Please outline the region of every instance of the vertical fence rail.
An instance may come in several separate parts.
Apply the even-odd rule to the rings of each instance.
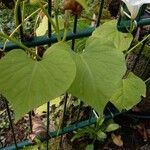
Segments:
[[[74,20],[73,33],[73,35],[74,35],[76,34],[77,30],[77,25],[78,19],[78,15],[75,15]],[[72,42],[72,46],[71,47],[73,51],[75,47],[75,37],[73,36]]]
[[[64,97],[64,105],[62,117],[61,127],[60,128],[61,132],[63,132],[64,131],[65,119],[67,108],[68,94],[67,92]],[[59,147],[60,145],[60,149],[62,147],[63,139],[63,135],[61,135],[60,142]]]
[[[8,113],[8,117],[10,125],[10,126],[12,133],[13,138],[16,149],[18,150],[17,142],[14,130],[13,123],[11,116],[11,115],[8,103],[6,99],[4,98],[5,103],[7,112]]]
[[[96,27],[100,26],[100,22],[102,15],[102,13],[104,5],[104,0],[101,0],[100,5],[98,16],[97,20]]]
[[[24,42],[24,35],[23,30],[22,19],[22,15],[21,6],[20,3],[17,10],[18,16],[17,20],[18,18],[18,24],[22,24],[21,25],[19,28],[19,34],[22,42],[23,40]]]
[[[51,18],[52,6],[52,1],[50,0],[48,0],[48,13]],[[51,24],[48,20],[48,37],[51,38],[52,31],[51,26]],[[51,43],[50,44],[51,46]]]
[[[30,111],[29,114],[29,119],[30,131],[32,134],[32,111]]]
[[[83,106],[83,102],[81,100],[80,102],[77,114],[76,123],[76,127],[79,121],[80,114],[82,106]]]
[[[50,120],[50,102],[48,102],[47,105],[47,129],[46,134],[47,132],[46,145],[46,149],[49,150],[49,134]],[[52,1],[50,0],[48,0],[48,13],[51,18],[52,6]],[[51,24],[48,20],[48,37],[51,38],[52,31],[51,26]],[[48,45],[51,46],[51,42],[50,41]]]
[[[47,133],[46,138],[46,146],[47,150],[49,149],[49,130],[50,120],[49,116],[50,118],[50,112],[49,107],[50,109],[50,103],[48,101],[47,106],[47,128],[46,135]]]

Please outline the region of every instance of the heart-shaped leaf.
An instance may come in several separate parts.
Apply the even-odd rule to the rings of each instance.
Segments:
[[[98,114],[102,114],[104,108],[109,99],[116,88],[117,83],[120,81],[124,74],[126,69],[124,57],[122,52],[118,50],[117,49],[115,44],[113,40],[107,40],[107,38],[102,38],[101,34],[100,33],[98,38],[98,34],[97,32],[97,37],[93,36],[88,39],[85,49],[82,54],[73,54],[73,58],[75,61],[77,69],[77,71],[75,79],[72,85],[69,90],[70,93],[75,96],[86,102],[93,107],[100,113]],[[95,32],[96,34],[96,31],[101,29],[97,28]]]
[[[118,87],[116,91],[113,95],[111,99],[111,102],[120,110],[124,109],[129,110],[131,108],[141,100],[141,96],[145,96],[146,92],[146,87],[144,82],[139,78],[132,73],[130,73],[126,79],[123,79],[119,82]]]
[[[70,86],[75,77],[76,67],[69,53],[65,50],[66,48],[65,44],[61,43],[58,43],[49,48],[44,55],[42,61],[35,61],[28,57],[25,52],[20,49],[9,52],[5,57],[0,60],[0,71],[1,69],[0,78],[0,91],[11,103],[14,109],[16,114],[16,118],[18,119],[26,113],[36,107],[40,106],[48,101],[57,97],[64,93]]]

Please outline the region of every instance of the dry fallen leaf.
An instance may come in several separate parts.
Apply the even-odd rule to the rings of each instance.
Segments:
[[[47,134],[46,129],[46,127],[42,121],[39,117],[34,117],[32,120],[32,132],[29,136],[29,138],[32,142],[35,138],[41,139],[39,140],[46,139]]]
[[[120,147],[124,146],[123,145],[123,142],[120,135],[118,135],[112,134],[111,136],[114,144],[115,144]]]

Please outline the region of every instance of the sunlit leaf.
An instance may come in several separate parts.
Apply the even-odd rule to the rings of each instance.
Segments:
[[[112,21],[107,22],[102,25],[101,26],[101,27],[96,29],[93,33],[91,38],[92,38],[96,39],[94,38],[100,39],[100,37],[102,41],[107,41],[105,40],[113,42],[113,46],[115,46],[115,49],[121,51],[127,50],[130,46],[131,42],[132,42],[133,38],[132,34],[128,33],[123,33],[118,31],[116,25],[116,20],[112,20]]]
[[[119,127],[119,125],[115,123],[112,123],[108,125],[105,131],[107,132],[111,132],[117,130]]]
[[[65,49],[64,43],[58,43],[47,50],[43,57],[42,61],[35,61],[28,57],[25,52],[20,49],[11,51],[4,57],[0,61],[0,71],[1,69],[0,78],[0,91],[11,103],[16,114],[16,118],[19,118],[29,111],[47,102],[48,101],[57,97],[64,93],[70,86],[70,85],[74,79],[76,68],[74,63],[69,53]]]
[[[109,100],[111,96],[116,88],[117,83],[120,81],[124,74],[126,69],[124,57],[122,52],[117,50],[116,45],[115,47],[114,41],[111,41],[106,38],[102,38],[103,36],[100,32],[98,38],[98,32],[96,38],[95,35],[88,39],[87,43],[84,50],[81,54],[73,54],[73,58],[76,64],[77,70],[76,76],[74,81],[69,91],[71,94],[79,98],[85,102],[90,105],[101,115],[106,104]],[[97,30],[99,31],[101,27],[97,29],[96,28],[95,34]]]

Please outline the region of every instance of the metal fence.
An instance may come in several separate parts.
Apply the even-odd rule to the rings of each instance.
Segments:
[[[91,114],[93,115],[89,115],[89,119],[82,121],[79,120],[79,115],[77,118],[75,123],[66,127],[64,125],[64,118],[62,122],[61,128],[59,131],[51,132],[49,132],[49,127],[50,119],[49,121],[50,113],[50,104],[48,101],[47,106],[47,138],[45,139],[47,144],[46,149],[50,149],[49,146],[49,138],[53,138],[59,136],[61,136],[65,134],[87,126],[89,126],[96,123],[96,118],[93,114],[93,109],[91,109]],[[19,29],[20,38],[22,43],[29,47],[31,47],[41,45],[46,45],[46,44],[50,45],[53,43],[57,42],[57,39],[55,35],[52,35],[51,29],[51,25],[52,24],[48,23],[48,36],[36,37],[31,41],[29,42],[24,40],[24,36],[22,25]],[[68,33],[67,36],[66,40],[71,40],[72,42],[72,50],[74,50],[76,39],[87,37],[91,35],[95,28],[94,27],[90,27],[83,30],[77,33],[78,17],[76,14],[74,17],[74,23],[73,27],[72,32]],[[12,132],[14,143],[15,144],[7,147],[1,147],[1,150],[13,150],[23,148],[24,146],[28,146],[33,144],[32,142],[28,140],[17,143],[16,136],[14,131],[13,124],[8,103],[4,97],[3,96],[3,100],[6,102],[5,104],[10,124],[10,128]],[[150,13],[148,12],[147,11],[148,17],[145,17],[145,15],[141,15],[139,19],[137,21],[137,29],[139,26],[141,27],[145,25],[150,25]],[[123,31],[124,29],[125,31],[125,27],[129,25],[129,20],[125,18],[125,19],[120,17],[118,23],[118,29]],[[144,47],[147,42],[148,41],[144,41],[139,52],[131,69],[131,71],[134,71],[142,53],[144,49]],[[97,19],[96,27],[100,26],[101,17],[103,12],[104,2],[104,0],[100,1],[99,13]],[[144,116],[146,115],[141,116],[143,115],[132,114],[129,112],[125,112],[120,115],[124,115],[130,116],[136,118],[141,118],[150,119],[150,115]],[[18,46],[10,42],[8,42],[5,48],[5,51],[9,51],[15,48],[18,48]],[[19,6],[18,12],[18,16],[19,24],[22,24],[21,7]],[[51,2],[52,1],[48,0],[48,12],[51,17],[52,6]],[[143,70],[142,77],[144,73],[147,69],[150,63],[150,58],[148,58],[146,62],[144,72]],[[31,133],[32,131],[32,114],[30,111],[29,115],[30,127]],[[66,114],[66,111],[67,97],[64,102],[64,108],[63,119]],[[113,117],[110,113],[104,118],[108,119],[114,117],[120,114],[121,113],[116,113]],[[150,86],[150,82],[148,82],[146,87]],[[0,48],[3,49],[3,43],[2,45],[1,43]],[[81,104],[78,111],[80,113],[81,109],[80,111]]]

